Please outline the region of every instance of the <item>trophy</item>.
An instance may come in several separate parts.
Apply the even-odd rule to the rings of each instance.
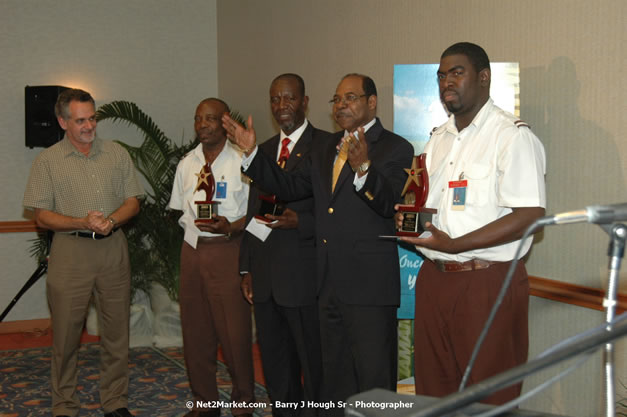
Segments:
[[[422,153],[412,159],[412,167],[404,170],[408,173],[408,178],[401,195],[404,196],[405,205],[400,205],[398,211],[403,214],[403,222],[396,234],[398,236],[419,236],[424,230],[424,225],[426,221],[431,221],[433,214],[437,213],[436,209],[425,208],[424,206],[427,200],[429,188],[428,174],[426,168],[426,154]]]
[[[258,197],[261,203],[258,213],[254,217],[258,220],[267,223],[272,221],[264,216],[267,214],[278,216],[282,214],[285,208],[285,203],[278,201],[275,195],[261,195]]]
[[[205,164],[199,173],[195,174],[198,178],[198,181],[194,193],[201,190],[205,192],[206,197],[206,201],[195,201],[197,209],[197,214],[195,224],[210,223],[214,223],[213,215],[217,213],[217,206],[220,202],[212,201],[215,189],[215,180],[210,168],[209,164]]]
[[[258,220],[265,223],[271,222],[271,220],[264,216],[267,214],[277,216],[281,215],[285,208],[285,203],[278,201],[275,195],[263,195],[263,194],[258,197],[261,202],[260,208],[258,212],[254,217]],[[286,145],[285,147],[281,149],[281,155],[276,163],[284,170],[289,154]]]

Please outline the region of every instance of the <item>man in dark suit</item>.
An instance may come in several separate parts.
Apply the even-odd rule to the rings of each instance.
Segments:
[[[257,332],[268,393],[273,405],[273,416],[316,416],[316,408],[307,406],[309,401],[319,402],[319,391],[322,375],[315,267],[315,248],[313,214],[313,198],[309,197],[301,200],[278,204],[285,209],[279,215],[267,214],[265,226],[273,230],[263,241],[251,233],[245,233],[240,253],[241,289],[248,302],[254,304]],[[312,143],[329,137],[330,133],[314,128],[305,118],[308,102],[303,79],[295,74],[282,74],[274,79],[270,88],[270,102],[273,115],[282,131],[259,146],[259,151],[275,161],[287,172],[292,172],[302,166],[309,155]],[[254,184],[250,191],[246,221],[250,226],[252,222],[263,224],[254,216],[260,216],[263,198],[267,199],[273,198]],[[298,409],[284,407],[285,403],[298,404]]]
[[[351,73],[342,79],[332,100],[334,119],[343,130],[324,140],[313,142],[307,166],[293,173],[284,173],[274,161],[258,151],[251,116],[245,129],[227,116],[222,119],[229,138],[243,148],[247,157],[243,162],[245,173],[258,182],[267,190],[286,200],[296,200],[313,195],[317,254],[317,272],[323,365],[322,398],[330,403],[329,415],[343,415],[343,403],[350,395],[377,387],[395,390],[397,370],[397,333],[396,310],[400,300],[399,264],[396,242],[379,239],[379,235],[394,235],[394,204],[399,201],[406,175],[404,171],[411,163],[413,148],[406,140],[385,129],[376,117],[377,97],[375,84],[368,76]]]

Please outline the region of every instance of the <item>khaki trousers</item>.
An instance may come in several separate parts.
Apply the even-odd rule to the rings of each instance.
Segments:
[[[100,330],[100,401],[106,413],[121,407],[127,407],[128,397],[128,360],[130,293],[130,268],[126,238],[120,229],[107,238],[96,240],[59,233],[55,234],[51,248],[47,278],[47,296],[51,314],[53,334],[53,350],[51,363],[52,415],[77,416],[80,405],[76,392],[77,378],[77,355],[89,301],[93,292],[95,298]]]

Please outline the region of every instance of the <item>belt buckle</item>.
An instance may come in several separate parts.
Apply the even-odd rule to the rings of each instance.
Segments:
[[[96,240],[96,232],[94,231],[92,231],[92,240]]]

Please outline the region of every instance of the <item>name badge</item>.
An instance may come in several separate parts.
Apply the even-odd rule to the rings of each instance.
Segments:
[[[221,182],[217,182],[217,184],[215,194],[215,198],[220,199],[225,199],[227,194],[227,183],[224,181],[219,181]]]
[[[459,211],[463,211],[465,208],[466,193],[468,184],[468,180],[460,180],[456,181],[449,181],[449,188],[453,189],[453,197],[451,209]]]

